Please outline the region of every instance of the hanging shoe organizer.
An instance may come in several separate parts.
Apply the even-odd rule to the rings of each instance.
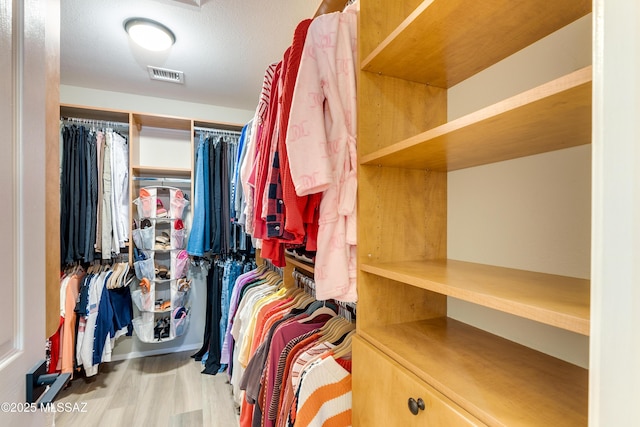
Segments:
[[[189,259],[185,249],[188,237],[188,233],[184,223],[184,214],[189,202],[182,190],[172,187],[154,186],[140,188],[139,196],[134,202],[137,214],[136,226],[132,233],[135,246],[134,265],[137,279],[131,293],[135,308],[133,323],[136,334],[141,341],[149,343],[166,342],[182,335],[187,331],[190,314],[190,295],[191,279],[187,278]]]

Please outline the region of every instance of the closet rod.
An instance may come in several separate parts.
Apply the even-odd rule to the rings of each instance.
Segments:
[[[120,122],[108,121],[96,119],[75,118],[69,117],[61,117],[62,122],[81,124],[98,125],[106,127],[124,127],[128,128],[130,123]]]
[[[221,129],[210,128],[202,127],[194,127],[194,131],[197,132],[201,132],[218,134],[234,136],[239,136],[241,135],[241,131],[237,131]]]
[[[297,286],[303,288],[304,290],[315,298],[315,292],[316,288],[314,279],[306,274],[294,268],[292,275]],[[355,317],[356,312],[357,304],[352,302],[346,302],[334,300],[337,305],[347,310],[351,311]]]
[[[276,266],[268,259],[263,259],[263,261],[266,267],[271,270],[277,273],[281,276],[283,276],[283,273],[282,268]]]
[[[159,181],[163,182],[184,183],[191,183],[191,179],[187,178],[182,178],[160,177],[136,177],[132,177],[134,181]]]

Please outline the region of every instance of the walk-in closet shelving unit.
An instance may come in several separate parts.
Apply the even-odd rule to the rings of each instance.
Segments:
[[[550,1],[492,1],[448,0],[408,1],[372,0],[361,3],[359,26],[360,69],[358,103],[359,212],[358,339],[354,339],[353,390],[354,426],[468,425],[587,425],[588,377],[587,370],[447,317],[448,296],[588,336],[590,320],[589,281],[573,278],[447,259],[447,172],[591,143],[591,67],[576,71],[455,120],[447,121],[447,89],[591,12],[591,2],[584,0]]]
[[[140,215],[134,200],[139,198],[140,188],[146,187],[155,189],[157,199],[159,193],[164,207],[167,211],[167,217],[157,219],[155,210],[149,217],[153,225],[152,250],[146,250],[165,262],[161,263],[169,272],[169,279],[164,279],[156,275],[154,262],[154,278],[153,307],[146,311],[136,310],[138,315],[145,313],[156,318],[166,317],[188,301],[185,294],[180,293],[178,281],[170,278],[171,270],[175,269],[175,257],[180,250],[171,246],[185,246],[188,234],[186,231],[182,245],[171,239],[177,217],[171,217],[172,198],[175,197],[175,189],[179,189],[190,198],[193,192],[194,148],[194,127],[229,130],[240,130],[242,125],[237,124],[142,113],[77,105],[61,104],[60,109],[60,117],[69,117],[110,122],[127,123],[129,127],[128,139],[129,143],[129,184],[131,199],[130,217],[140,223]],[[169,334],[159,341],[165,341],[178,335],[186,329],[187,322],[171,318],[169,322]],[[155,236],[164,229],[169,236],[169,245],[165,248],[156,248]],[[171,306],[164,309],[155,309],[156,293],[161,299],[171,301]],[[186,230],[190,227],[189,203],[181,216]],[[146,337],[141,337],[143,341],[156,342],[153,329],[146,328]],[[133,244],[130,240],[128,247],[129,259],[133,263]],[[139,288],[137,283],[132,286],[132,291],[136,292]]]

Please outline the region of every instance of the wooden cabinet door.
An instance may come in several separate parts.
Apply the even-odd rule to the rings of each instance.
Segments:
[[[407,371],[398,364],[358,337],[354,337],[353,345],[353,425],[363,427],[382,426],[386,427],[437,426],[455,427],[462,426],[479,426],[483,424],[437,391]],[[424,406],[415,416],[409,409],[409,398],[416,400],[422,399]]]

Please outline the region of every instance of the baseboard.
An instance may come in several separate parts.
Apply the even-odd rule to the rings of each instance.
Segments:
[[[165,348],[160,348],[151,350],[143,351],[135,351],[116,355],[112,356],[111,361],[118,361],[138,358],[143,357],[187,351],[198,350],[201,348],[202,344],[194,344],[186,346],[173,347]]]

